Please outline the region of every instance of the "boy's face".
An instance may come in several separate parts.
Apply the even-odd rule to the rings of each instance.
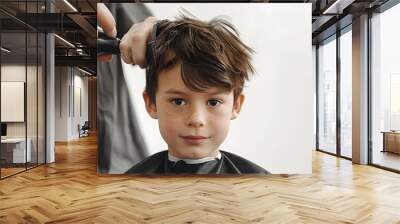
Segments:
[[[229,129],[230,121],[238,116],[244,99],[243,95],[238,96],[234,103],[234,98],[233,91],[227,91],[222,88],[216,87],[209,88],[204,92],[196,92],[189,89],[184,83],[181,77],[180,64],[178,63],[170,68],[159,72],[158,89],[156,93],[156,106],[151,101],[149,95],[145,92],[143,95],[147,110],[151,117],[158,120],[161,135],[168,145],[168,149],[171,155],[181,158],[196,159],[217,155],[219,147],[226,137]]]

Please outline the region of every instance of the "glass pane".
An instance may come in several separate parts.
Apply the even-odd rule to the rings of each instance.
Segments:
[[[372,19],[372,67],[372,144],[372,163],[393,169],[400,170],[400,91],[400,64],[398,60],[398,52],[400,52],[400,34],[397,27],[400,20],[400,4],[380,14],[374,15]]]
[[[340,61],[341,67],[340,90],[340,108],[341,112],[340,116],[341,124],[341,155],[351,158],[352,156],[352,35],[351,30],[340,37]]]
[[[38,39],[39,37],[38,46],[38,61],[39,59],[38,68],[38,75],[37,79],[38,83],[38,136],[37,142],[38,152],[38,164],[42,164],[45,163],[45,69],[44,71],[45,63],[45,35],[39,32]]]
[[[0,24],[1,56],[0,63],[1,67],[2,97],[2,103],[0,108],[2,115],[2,142],[0,150],[0,156],[1,178],[7,176],[34,166],[45,161],[44,146],[45,106],[44,102],[45,96],[44,74],[45,54],[44,50],[45,42],[44,34],[37,33],[35,29],[20,21],[29,21],[36,24],[32,19],[38,18],[35,14],[45,12],[45,1],[5,0],[1,0],[0,5],[3,11],[0,14]]]
[[[318,62],[319,66],[318,77],[318,104],[319,118],[318,131],[319,139],[318,137],[319,149],[321,150],[333,153],[336,153],[336,41],[335,39],[323,45],[320,45],[318,49]]]
[[[2,125],[1,156],[2,178],[21,171],[25,170],[25,161],[30,158],[29,144],[27,144],[26,137],[25,103],[26,79],[26,37],[25,33],[3,33],[1,35],[1,48],[7,50],[1,50],[1,117]],[[28,153],[26,150],[28,147]]]
[[[38,148],[37,138],[38,126],[37,121],[38,123],[37,115],[38,117],[38,99],[38,86],[37,88],[38,80],[38,35],[36,31],[29,29],[27,35],[27,52],[28,56],[27,67],[27,97],[26,101],[27,107],[27,140],[31,152],[28,160],[27,167],[29,168],[37,166]],[[38,24],[38,17],[34,16],[39,10],[39,6],[37,1],[31,1],[27,2],[26,13],[26,20],[33,24]]]
[[[27,164],[29,168],[37,165],[37,134],[38,130],[37,120],[38,122],[37,115],[38,115],[37,110],[37,89],[37,77],[38,69],[37,65],[38,61],[37,52],[38,38],[36,32],[27,33],[28,43],[27,49],[28,47],[27,78],[27,92],[26,97],[27,109],[27,140],[31,153],[27,155],[31,156],[30,157]]]

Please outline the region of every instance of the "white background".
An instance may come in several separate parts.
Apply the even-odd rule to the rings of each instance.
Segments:
[[[313,107],[314,78],[312,74],[311,17],[311,4],[220,3],[193,3],[189,4],[179,3],[150,3],[145,5],[149,7],[153,14],[160,19],[174,19],[183,8],[188,11],[199,19],[208,21],[216,16],[225,16],[239,31],[241,40],[257,52],[253,57],[253,64],[257,72],[244,89],[246,99],[240,116],[231,123],[230,133],[220,149],[235,153],[263,167],[272,173],[284,173],[291,174],[312,172],[312,149],[314,148],[313,121],[314,112]],[[142,94],[145,83],[144,71],[135,66],[124,65],[124,74],[127,80],[140,124],[146,142],[151,154],[168,149],[159,132],[157,120],[151,119],[145,110]]]

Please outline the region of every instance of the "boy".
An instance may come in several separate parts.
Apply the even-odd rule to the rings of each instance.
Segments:
[[[145,159],[129,169],[126,173],[157,174],[230,174],[255,173],[269,173],[265,169],[239,156],[219,149],[219,147],[227,136],[230,122],[238,116],[244,101],[242,91],[244,83],[249,78],[249,74],[254,72],[251,63],[251,54],[253,50],[241,42],[235,29],[230,23],[222,19],[213,19],[208,23],[183,16],[174,21],[161,21],[159,25],[153,51],[153,62],[149,65],[146,76],[146,86],[143,96],[147,111],[151,117],[158,120],[160,132],[168,146],[168,150],[157,153]]]

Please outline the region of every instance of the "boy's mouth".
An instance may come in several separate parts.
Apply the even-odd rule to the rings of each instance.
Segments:
[[[200,144],[210,138],[211,137],[207,137],[198,135],[188,135],[184,136],[180,136],[185,142],[191,145],[195,145]]]

